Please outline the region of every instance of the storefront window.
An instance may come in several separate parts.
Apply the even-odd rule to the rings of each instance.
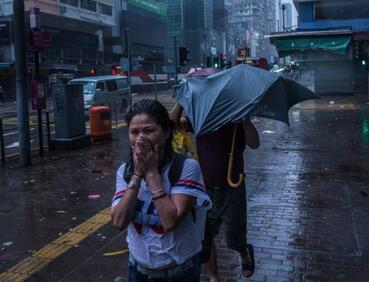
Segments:
[[[99,13],[102,14],[112,16],[112,7],[101,3],[99,3],[98,10]]]
[[[78,0],[60,0],[60,4],[61,3],[69,5],[78,7]]]
[[[96,1],[90,0],[81,0],[81,8],[96,12]]]

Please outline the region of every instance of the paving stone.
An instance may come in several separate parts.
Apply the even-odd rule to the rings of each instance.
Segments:
[[[369,265],[369,195],[369,136],[363,129],[368,122],[369,108],[367,97],[355,96],[324,97],[315,103],[320,107],[305,110],[293,109],[290,114],[291,123],[289,127],[279,122],[258,118],[253,119],[261,137],[261,147],[257,150],[245,150],[248,205],[248,241],[255,246],[256,270],[252,278],[244,279],[240,276],[241,268],[240,259],[237,253],[226,248],[223,228],[216,239],[219,267],[222,281],[368,281]],[[81,223],[109,205],[114,191],[115,170],[128,155],[127,129],[123,128],[114,132],[112,141],[102,142],[87,148],[71,152],[49,152],[42,161],[36,157],[31,168],[18,168],[15,162],[0,168],[0,222],[1,226],[0,243],[8,241],[15,242],[12,246],[0,250],[0,273],[32,254],[28,251],[36,250]],[[123,235],[108,224],[80,243],[78,248],[72,248],[27,280],[32,281],[112,281],[117,277],[122,277],[122,281],[127,281],[127,254],[113,257],[104,257],[104,252],[128,248]],[[332,100],[360,105],[358,110],[335,109],[331,110],[323,108]],[[158,96],[169,107],[175,102],[169,95]],[[100,199],[93,201],[88,199],[89,194],[101,194]],[[209,275],[203,269],[201,281],[208,281]],[[105,234],[108,239],[104,240],[97,233]],[[145,95],[134,99],[153,97]]]

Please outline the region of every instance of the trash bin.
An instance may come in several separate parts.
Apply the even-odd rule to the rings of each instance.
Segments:
[[[112,128],[111,115],[110,108],[107,106],[95,106],[90,108],[90,132],[92,140],[92,141],[104,139],[108,139],[112,138]]]

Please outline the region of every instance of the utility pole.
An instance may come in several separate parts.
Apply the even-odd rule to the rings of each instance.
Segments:
[[[39,97],[44,97],[43,93],[40,86],[40,81],[41,83],[40,76],[40,72],[39,55],[40,49],[36,47],[34,50],[35,70],[33,79],[31,83],[32,101],[32,109],[37,109],[38,125],[39,153],[42,158],[43,154],[43,139],[42,116],[42,110],[46,104],[46,99],[39,99]],[[37,8],[30,8],[30,18],[31,40],[31,47],[35,47],[34,46],[37,42],[35,33],[40,33],[41,37],[40,28],[40,10]]]
[[[129,29],[127,26],[125,30],[126,44],[126,48],[128,60],[128,66],[127,75],[129,91],[129,99],[130,111],[132,108],[132,101],[131,84],[131,74],[132,68],[131,55],[131,51],[129,43]]]
[[[123,0],[121,0],[120,22],[121,45],[122,51],[122,59],[124,58],[123,57],[127,56],[128,65],[127,74],[128,87],[129,103],[129,108],[131,111],[132,107],[132,100],[131,81],[131,73],[132,69],[131,65],[131,53],[129,43],[129,29],[127,24],[125,24],[124,19],[124,12],[122,12],[127,10],[127,7],[123,5]],[[123,29],[124,31],[125,36],[123,36]],[[124,47],[125,45],[125,53],[124,50],[123,45]]]
[[[26,66],[25,29],[24,10],[24,0],[13,0],[14,28],[14,39],[16,63],[16,88],[17,110],[19,138],[20,160],[20,166],[23,167],[31,165],[30,142],[29,113],[28,112],[28,102],[26,88],[26,78],[25,80]]]
[[[177,59],[178,61],[177,54],[177,43],[176,36],[173,37],[174,47],[174,56],[175,72],[175,84],[178,84],[178,63]]]

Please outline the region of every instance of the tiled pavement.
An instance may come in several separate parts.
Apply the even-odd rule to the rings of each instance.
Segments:
[[[291,111],[290,117],[291,123],[290,128],[278,122],[256,118],[255,123],[261,135],[261,147],[257,150],[247,150],[245,156],[247,167],[248,215],[248,240],[255,246],[256,272],[249,281],[369,281],[369,108],[366,96],[346,96],[342,97],[324,97],[321,101],[307,102]],[[0,170],[0,187],[3,192],[0,196],[0,244],[11,240],[14,245],[0,249],[0,272],[5,271],[40,248],[109,205],[114,185],[114,171],[126,155],[127,141],[125,128],[115,131],[113,141],[100,143],[79,151],[62,153],[52,153],[43,160],[34,159],[34,167],[24,169],[8,166]],[[27,281],[126,281],[126,266],[127,254],[110,257],[103,256],[104,252],[125,249],[121,236],[108,224],[31,276]],[[216,238],[219,249],[219,267],[222,281],[244,281],[239,277],[240,267],[239,258],[234,252],[224,247],[223,232]],[[87,199],[89,194],[100,194],[102,198],[92,201]],[[172,99],[168,96],[165,101],[170,105]],[[208,281],[205,271],[202,280]]]

